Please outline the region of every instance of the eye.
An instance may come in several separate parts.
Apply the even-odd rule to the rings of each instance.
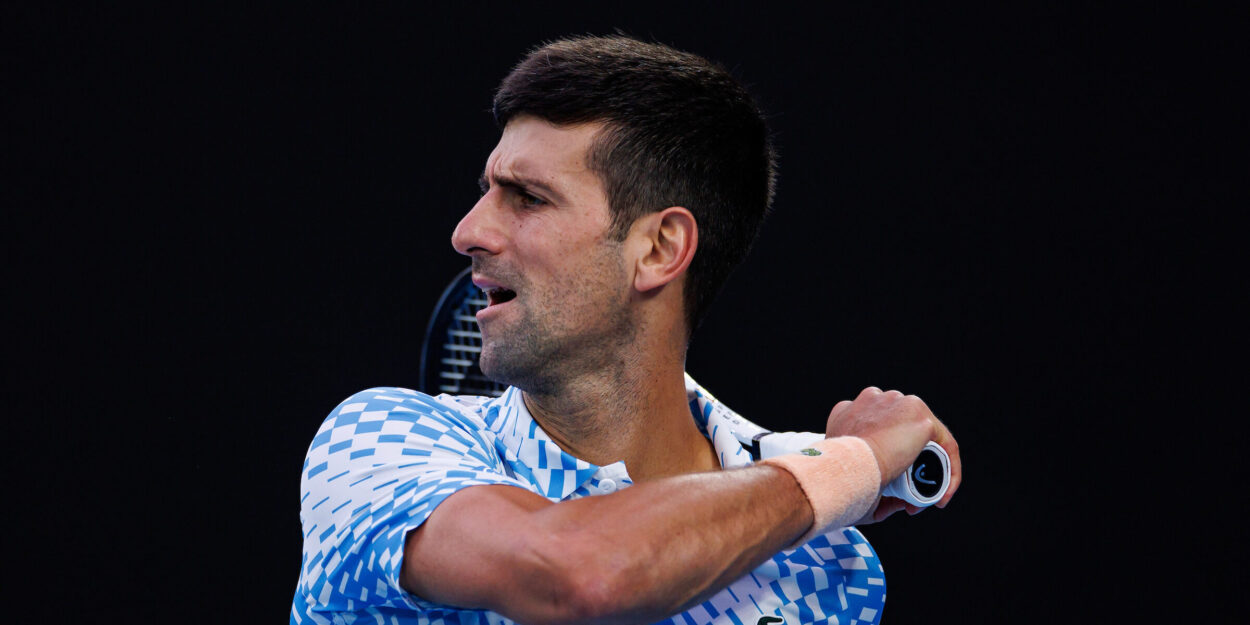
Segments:
[[[517,189],[517,195],[520,203],[523,207],[534,208],[546,204],[546,201],[525,191],[522,189]]]

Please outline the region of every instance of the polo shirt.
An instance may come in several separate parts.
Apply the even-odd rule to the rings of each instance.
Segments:
[[[507,484],[523,488],[556,502],[611,493],[633,485],[623,461],[599,467],[566,453],[544,432],[526,409],[520,390],[510,387],[499,398],[441,395],[435,397],[403,388],[375,388],[352,395],[331,412],[312,441],[301,474],[301,517],[304,539],[300,576],[291,611],[290,623],[489,624],[509,624],[513,621],[491,611],[463,609],[429,602],[401,589],[399,582],[405,535],[422,524],[445,498],[458,490],[476,485]],[[747,625],[812,623],[877,624],[885,598],[884,574],[875,552],[857,529],[850,527],[828,532],[795,549],[784,550],[703,603],[661,622],[677,625],[720,624]],[[687,390],[693,420],[711,441],[723,468],[745,467],[754,461],[743,447],[740,418],[687,377]]]

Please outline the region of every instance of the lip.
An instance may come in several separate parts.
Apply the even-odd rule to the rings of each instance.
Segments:
[[[480,325],[484,322],[489,320],[499,313],[498,309],[512,302],[504,302],[506,303],[489,305],[481,309],[475,313],[475,317]]]
[[[510,304],[512,300],[500,303],[490,304],[475,313],[476,318],[480,324],[499,314],[497,309]],[[472,278],[472,283],[480,289],[484,291],[495,288],[502,288],[512,290],[505,285],[495,280],[474,274]]]
[[[474,274],[472,276],[472,283],[480,289],[485,290],[492,288],[508,288],[501,283],[485,277]]]

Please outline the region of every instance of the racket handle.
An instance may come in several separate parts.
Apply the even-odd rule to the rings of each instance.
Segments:
[[[947,492],[951,473],[949,456],[941,446],[934,442],[929,441],[908,470],[896,478],[883,489],[882,495],[901,499],[915,506],[926,507],[938,502]]]

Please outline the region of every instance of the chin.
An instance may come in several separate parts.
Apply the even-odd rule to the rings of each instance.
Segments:
[[[493,381],[512,386],[518,386],[518,373],[516,363],[509,363],[507,358],[500,354],[495,350],[484,345],[479,361],[479,367],[484,375]]]
[[[544,367],[540,363],[530,362],[531,358],[508,357],[508,355],[484,348],[479,362],[479,366],[485,376],[499,383],[514,387],[530,393],[542,393],[550,389],[551,385],[549,380],[545,380],[542,375]]]

